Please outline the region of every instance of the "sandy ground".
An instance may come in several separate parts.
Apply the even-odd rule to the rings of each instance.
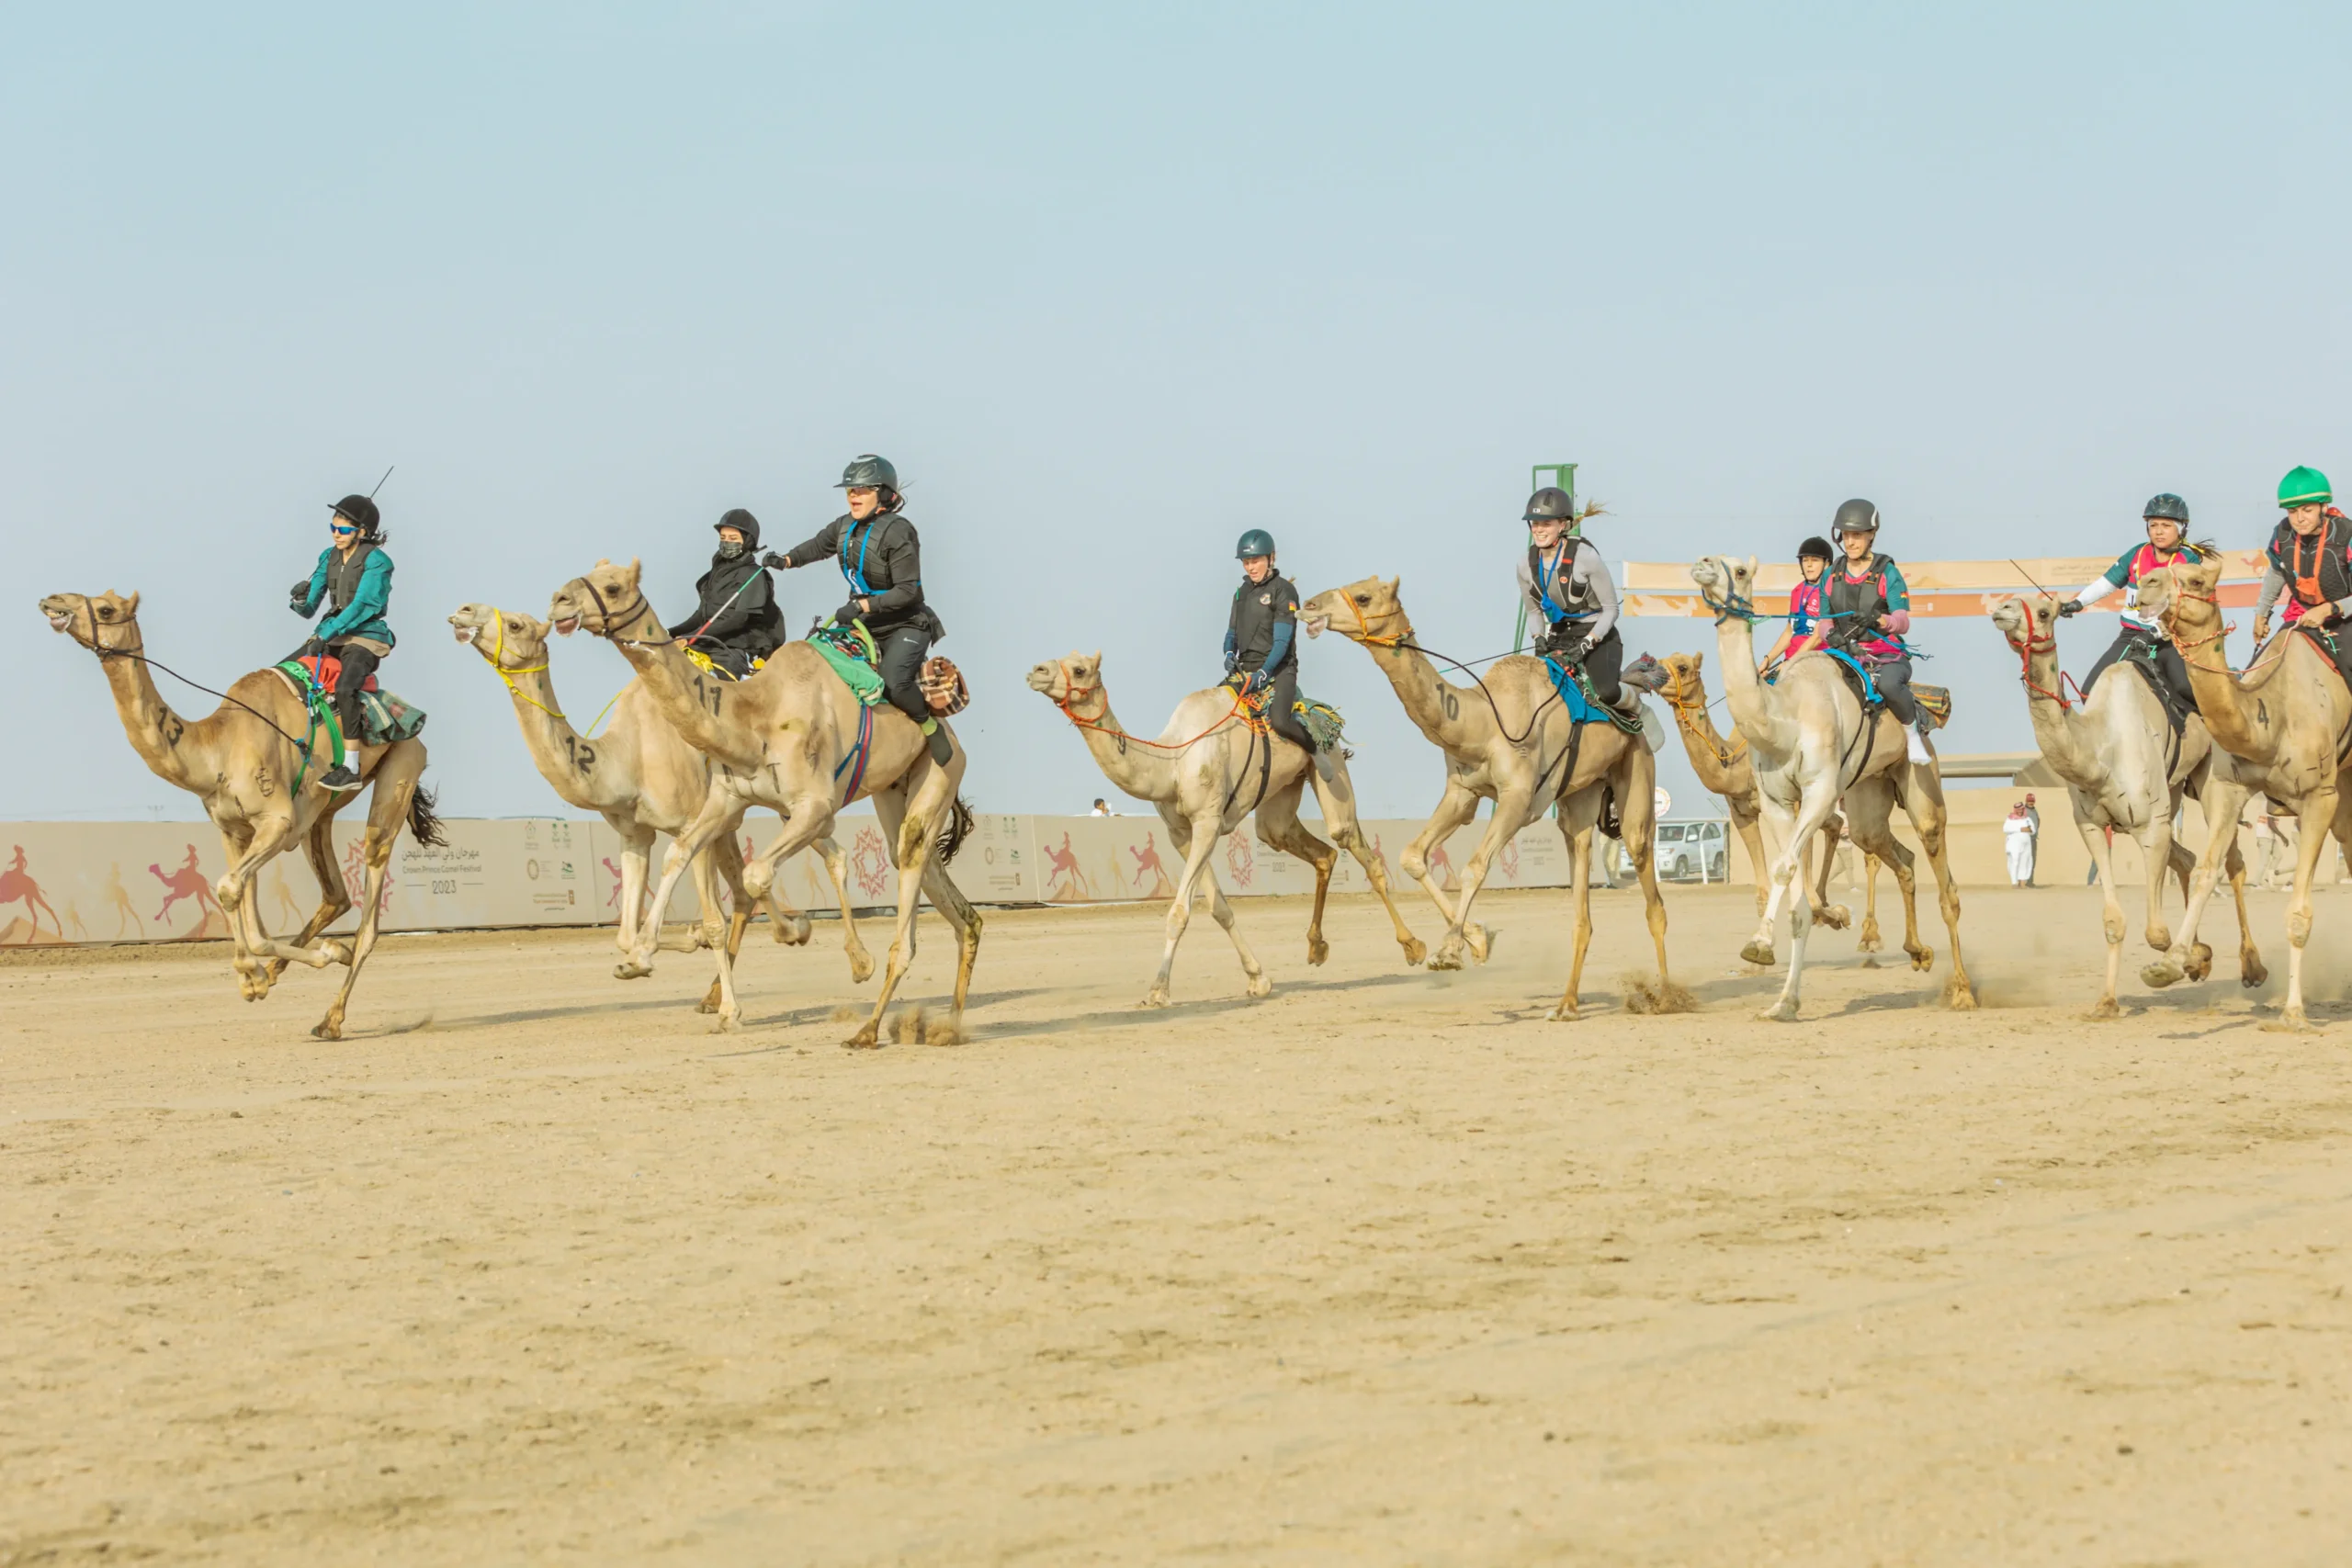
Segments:
[[[1307,970],[1295,902],[1242,905],[1278,991],[1253,1004],[1216,928],[1196,921],[1169,1012],[1134,1011],[1158,953],[1153,910],[991,914],[967,1045],[842,1052],[833,1009],[856,996],[826,924],[810,951],[748,950],[745,1032],[716,1038],[688,1007],[709,976],[700,954],[622,986],[602,933],[391,939],[360,989],[345,1043],[307,1039],[334,976],[300,973],[263,1007],[241,1005],[219,948],[0,964],[0,1234],[8,1239],[0,1364],[0,1562],[794,1562],[2340,1563],[2352,1559],[2352,1009],[2323,1006],[2318,1035],[2275,1034],[2234,982],[2131,997],[2121,1022],[2081,1022],[2099,951],[2093,894],[1971,892],[1965,925],[1988,1010],[1959,1017],[1934,1007],[1937,976],[1860,966],[1850,935],[1824,937],[1804,1024],[1753,1022],[1772,981],[1740,972],[1746,895],[1677,891],[1674,945],[1701,1011],[1628,1017],[1612,987],[1646,945],[1631,896],[1604,894],[1584,1022],[1544,1021],[1566,972],[1563,895],[1494,896],[1495,962],[1457,976],[1404,970],[1374,908],[1337,906],[1331,964]],[[2352,897],[2325,896],[2321,912],[2324,997],[2352,977]],[[933,921],[910,991],[937,997],[954,951]],[[2256,928],[2279,968],[2282,899],[2262,897]]]

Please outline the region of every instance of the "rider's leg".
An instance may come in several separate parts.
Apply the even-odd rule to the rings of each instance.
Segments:
[[[1311,737],[1295,710],[1296,696],[1296,667],[1294,660],[1275,675],[1266,691],[1266,716],[1269,725],[1276,735],[1305,749],[1311,754],[1316,750]]]
[[[1620,677],[1623,656],[1622,637],[1613,626],[1609,634],[1587,651],[1581,660],[1581,666],[1599,701],[1605,706],[1619,706],[1623,696]]]
[[[938,728],[920,688],[919,678],[931,641],[924,627],[903,626],[877,635],[878,666],[888,700],[924,729],[933,759],[944,765],[951,754],[947,735]]]
[[[2184,658],[2177,647],[2168,641],[2158,643],[2156,656],[2159,672],[2186,712],[2198,712],[2198,706]]]
[[[345,740],[345,761],[341,769],[331,769],[321,780],[331,788],[343,788],[356,779],[359,749],[364,744],[364,723],[361,706],[361,689],[379,666],[380,657],[372,649],[355,642],[342,642],[333,645],[329,650],[340,659],[342,667],[334,697],[335,714]]]

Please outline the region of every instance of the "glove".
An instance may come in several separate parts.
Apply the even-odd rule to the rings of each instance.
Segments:
[[[760,563],[763,568],[774,570],[789,570],[790,563],[786,556],[772,551],[761,556]]]
[[[293,585],[289,592],[289,608],[297,615],[306,615],[310,591],[310,580],[305,579]]]
[[[1243,689],[1246,693],[1253,694],[1265,689],[1271,685],[1271,677],[1264,668],[1250,672]]]
[[[298,657],[307,659],[316,658],[324,655],[327,650],[326,644],[322,638],[312,637],[305,641],[300,649]]]
[[[2081,612],[2085,607],[2080,600],[2069,600],[2061,604],[2055,613],[2061,617],[2070,617]]]
[[[1539,633],[1532,646],[1532,652],[1538,657],[1549,656],[1558,646],[1562,633],[1559,626],[1548,625]]]
[[[845,604],[833,614],[833,619],[836,624],[847,626],[860,619],[862,614],[854,604]]]
[[[1573,665],[1578,662],[1589,649],[1586,637],[1577,633],[1564,630],[1555,636],[1553,655],[1565,665]]]
[[[1860,630],[1867,632],[1881,630],[1883,626],[1883,616],[1879,609],[1874,606],[1859,614],[1852,624]]]

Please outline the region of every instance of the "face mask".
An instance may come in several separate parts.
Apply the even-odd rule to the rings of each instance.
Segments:
[[[743,555],[748,547],[746,544],[741,541],[722,541],[719,545],[718,552],[722,558],[732,560]]]

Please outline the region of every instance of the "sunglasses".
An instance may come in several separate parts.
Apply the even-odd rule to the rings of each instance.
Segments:
[[[330,532],[338,536],[355,535],[358,530],[356,525],[339,520],[330,524]]]

